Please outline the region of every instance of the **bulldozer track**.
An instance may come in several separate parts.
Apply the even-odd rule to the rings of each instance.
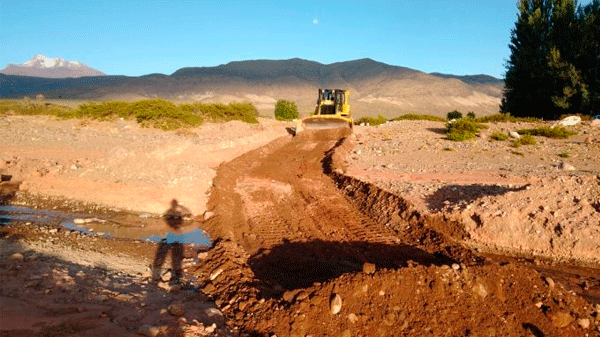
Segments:
[[[328,173],[327,157],[351,132],[347,129],[307,131],[295,137],[285,137],[221,165],[218,169],[208,206],[216,216],[205,224],[206,229],[215,240],[230,240],[242,247],[250,258],[254,272],[259,277],[267,277],[267,282],[276,283],[288,288],[293,288],[359,269],[367,262],[386,267],[399,267],[412,260],[424,265],[447,263],[451,258],[436,256],[399,239],[397,232],[375,221],[359,209],[350,197],[342,192]],[[304,281],[290,282],[290,275],[305,279]]]

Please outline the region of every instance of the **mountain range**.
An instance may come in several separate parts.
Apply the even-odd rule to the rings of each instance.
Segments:
[[[442,115],[451,110],[470,111],[480,114],[489,114],[498,112],[504,84],[502,80],[486,75],[462,76],[434,73],[429,74],[416,70],[365,59],[326,64],[296,58],[285,60],[257,60],[232,62],[214,67],[193,67],[181,68],[170,75],[162,74],[151,74],[138,77],[116,76],[95,76],[55,79],[0,74],[0,98],[19,97],[41,93],[50,98],[113,100],[130,100],[159,97],[179,102],[211,102],[250,101],[264,114],[271,114],[275,103],[279,98],[295,101],[302,113],[307,113],[315,107],[317,88],[338,88],[351,90],[350,100],[353,112],[356,116],[375,115],[390,117],[405,113],[422,113]]]
[[[99,71],[77,61],[69,61],[59,58],[50,58],[43,55],[36,55],[30,60],[20,65],[10,64],[0,71],[1,74],[51,78],[66,78],[70,77],[74,78],[88,76],[101,76],[106,75]]]

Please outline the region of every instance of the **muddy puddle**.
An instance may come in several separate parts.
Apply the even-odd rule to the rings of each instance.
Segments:
[[[53,210],[5,205],[0,207],[0,226],[5,226],[15,222],[55,226],[79,232],[86,235],[108,238],[128,239],[152,242],[159,242],[163,240],[170,242],[177,241],[186,244],[207,247],[211,245],[211,240],[204,230],[193,223],[187,224],[180,234],[173,234],[168,231],[164,221],[161,217],[148,214],[135,215],[130,214],[101,215],[72,213]]]

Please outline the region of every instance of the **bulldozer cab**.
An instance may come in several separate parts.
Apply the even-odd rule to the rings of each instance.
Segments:
[[[319,96],[317,102],[317,114],[324,115],[334,115],[339,113],[343,110],[343,106],[345,102],[345,90],[335,89],[319,89]]]

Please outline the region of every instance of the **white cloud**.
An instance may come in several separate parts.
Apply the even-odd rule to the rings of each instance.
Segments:
[[[315,25],[319,23],[318,19],[316,18],[314,18],[312,22],[314,23],[312,24],[316,24]]]

